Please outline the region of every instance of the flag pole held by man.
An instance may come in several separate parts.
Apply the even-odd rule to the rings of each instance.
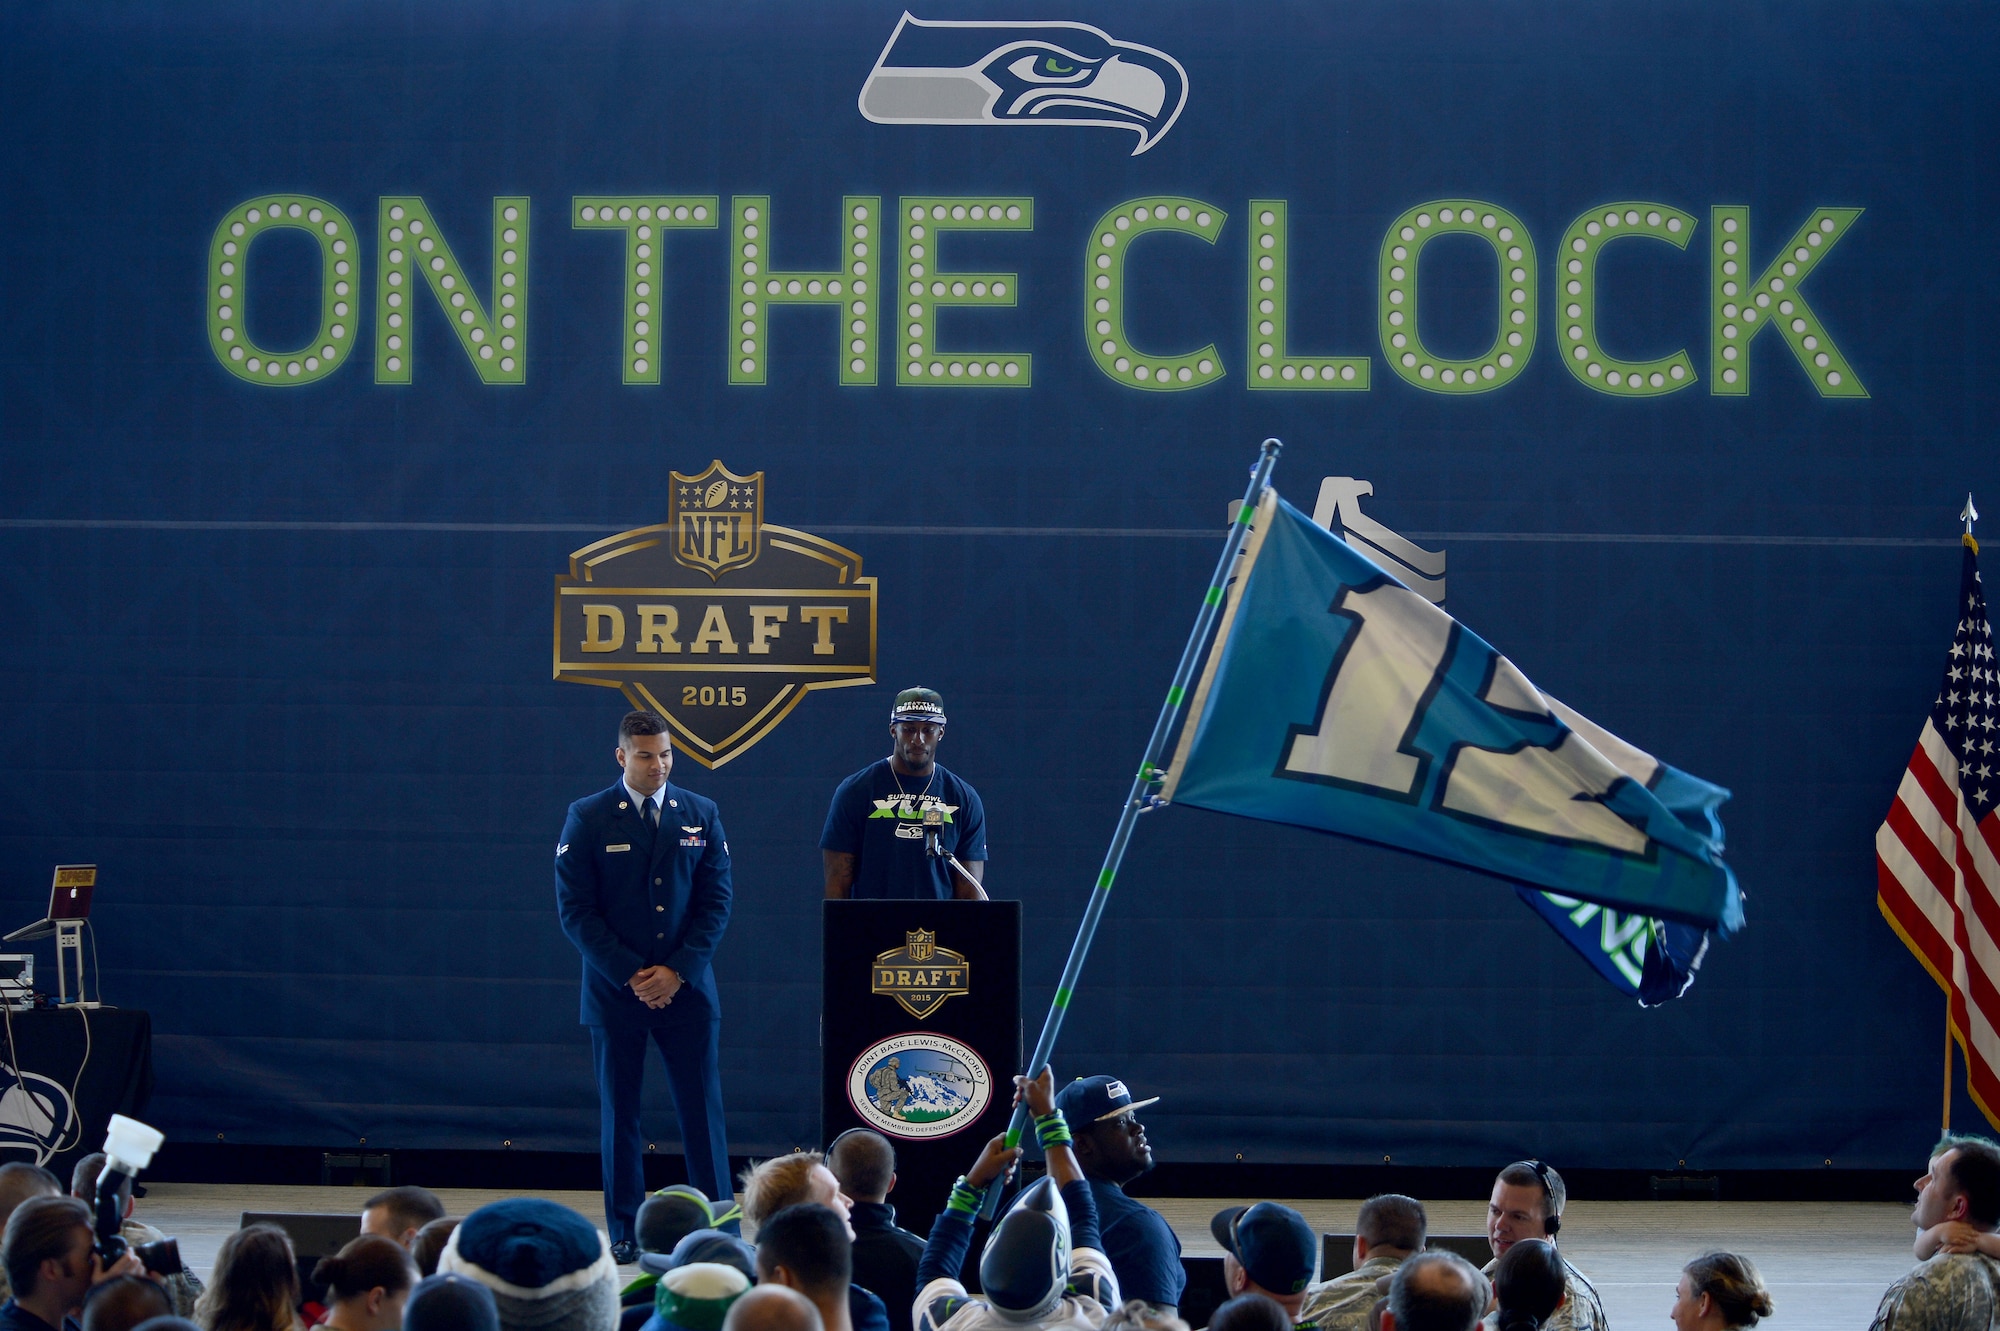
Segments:
[[[1651,984],[1634,983],[1643,1002],[1656,1002],[1683,992],[1702,951],[1700,931],[1734,932],[1743,922],[1740,890],[1722,855],[1719,808],[1730,792],[1663,763],[1539,692],[1515,666],[1462,626],[1282,500],[1268,482],[1282,444],[1266,439],[1123,808],[1027,1070],[1032,1076],[1049,1061],[1139,814],[1176,802],[1370,840],[1686,928],[1672,953],[1643,952]],[[1184,704],[1189,708],[1170,767],[1158,765]],[[1191,701],[1186,690],[1212,628],[1215,637]],[[1018,1108],[1006,1135],[1010,1147],[1021,1141],[1026,1119]],[[983,1203],[987,1219],[998,1210],[997,1189]]]

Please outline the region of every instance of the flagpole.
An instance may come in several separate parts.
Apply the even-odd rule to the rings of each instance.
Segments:
[[[1048,1063],[1137,819],[1148,808],[1164,774],[1159,765],[1174,722],[1180,714],[1205,643],[1221,611],[1229,578],[1244,548],[1244,536],[1273,471],[1282,443],[1273,437],[1263,441],[1249,487],[1231,523],[1225,545],[1200,606],[1194,626],[1177,667],[1120,816],[1028,1066],[1028,1076],[1038,1075]],[[1005,1137],[1008,1148],[1018,1147],[1028,1123],[1026,1102],[1016,1107]],[[988,1220],[997,1212],[1002,1188],[995,1186],[989,1192],[982,1213]]]
[[[1954,1053],[1951,1020],[1951,994],[1946,992],[1945,1044],[1943,1067],[1943,1088],[1942,1131],[1949,1135],[1951,1128],[1952,1089]],[[1973,544],[1973,526],[1979,515],[1975,506],[1972,493],[1968,492],[1960,517],[1964,524],[1964,541],[1977,552],[1977,546]]]
[[[1943,1102],[1943,1112],[1942,1131],[1946,1134],[1950,1134],[1951,1120],[1953,1054],[1953,1041],[1950,1020],[1950,1000],[1947,994],[1946,1009]]]

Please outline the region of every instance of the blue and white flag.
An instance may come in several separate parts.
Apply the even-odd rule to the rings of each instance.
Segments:
[[[1334,832],[1408,850],[1626,913],[1729,933],[1742,924],[1741,893],[1722,857],[1722,828],[1714,812],[1730,793],[1660,762],[1545,695],[1491,646],[1267,490],[1161,795],[1166,801]]]

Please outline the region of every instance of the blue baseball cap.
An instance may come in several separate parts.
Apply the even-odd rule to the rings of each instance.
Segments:
[[[756,1279],[755,1250],[749,1243],[736,1236],[713,1229],[698,1229],[684,1236],[670,1254],[641,1253],[638,1264],[643,1271],[657,1275],[691,1264],[702,1263],[730,1266],[740,1271],[754,1283]]]
[[[1250,1280],[1265,1290],[1282,1295],[1302,1293],[1310,1283],[1317,1263],[1317,1237],[1299,1212],[1282,1204],[1262,1202],[1253,1205],[1227,1208],[1212,1217],[1211,1232],[1216,1241],[1240,1263]]]
[[[1126,1085],[1118,1079],[1104,1075],[1077,1078],[1058,1093],[1055,1104],[1073,1130],[1084,1129],[1097,1122],[1124,1115],[1157,1102],[1160,1096],[1135,1101]]]

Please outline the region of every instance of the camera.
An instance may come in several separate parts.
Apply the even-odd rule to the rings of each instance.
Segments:
[[[185,1269],[178,1246],[177,1238],[167,1237],[154,1242],[133,1246],[130,1251],[140,1259],[147,1271],[163,1276],[180,1275]]]
[[[132,1250],[147,1270],[162,1275],[175,1275],[185,1270],[176,1239],[171,1237],[132,1248],[122,1236],[130,1185],[164,1142],[164,1135],[149,1126],[116,1113],[111,1118],[103,1151],[107,1159],[97,1181],[93,1248],[104,1267],[110,1267]]]

